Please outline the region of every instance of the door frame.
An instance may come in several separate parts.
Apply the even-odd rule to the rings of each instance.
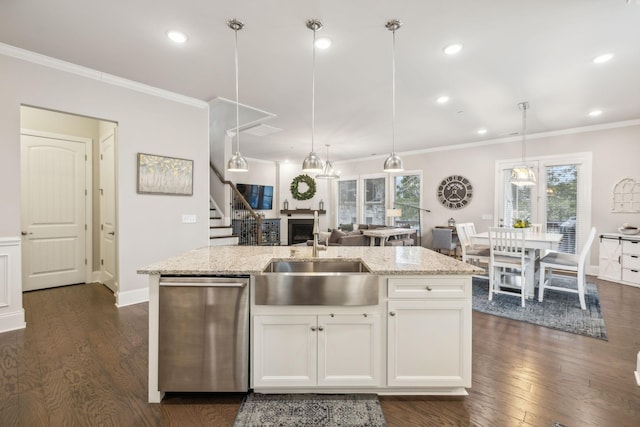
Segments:
[[[84,275],[86,284],[92,282],[92,262],[93,258],[92,243],[93,214],[92,207],[92,201],[93,197],[91,189],[93,188],[92,164],[93,142],[91,138],[60,134],[23,128],[20,129],[20,138],[24,135],[82,143],[85,145],[85,235],[85,258]]]

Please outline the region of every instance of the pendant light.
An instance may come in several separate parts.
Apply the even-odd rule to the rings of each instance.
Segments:
[[[402,24],[399,20],[394,19],[388,21],[385,26],[389,30],[392,32],[392,151],[388,158],[384,161],[384,172],[398,172],[404,170],[403,161],[395,152],[395,118],[396,114],[395,85],[396,74],[395,57],[395,31],[399,29]]]
[[[512,185],[521,186],[532,186],[536,185],[536,179],[534,171],[531,167],[526,164],[526,113],[529,108],[529,102],[523,102],[518,104],[519,107],[522,111],[522,165],[512,169],[510,181]]]
[[[311,151],[303,161],[302,170],[307,173],[321,173],[323,168],[323,163],[314,151],[315,116],[315,58],[316,48],[315,44],[316,40],[316,31],[322,28],[322,22],[315,19],[311,19],[306,22],[306,26],[313,31],[313,55],[312,78],[312,88],[311,133]]]
[[[229,160],[227,164],[227,170],[231,172],[247,172],[249,169],[246,159],[241,155],[240,150],[239,112],[239,98],[238,55],[238,51],[237,34],[239,30],[243,29],[244,24],[235,18],[227,21],[227,25],[235,32],[235,80],[236,114],[236,128],[235,132],[236,142],[236,150],[232,157]]]
[[[337,174],[332,166],[331,162],[329,160],[329,149],[330,145],[326,144],[327,150],[326,148],[327,155],[323,170],[321,174],[317,175],[316,176],[317,179],[325,179],[329,180],[338,179],[339,175]]]

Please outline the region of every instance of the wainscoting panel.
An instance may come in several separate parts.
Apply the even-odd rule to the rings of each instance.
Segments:
[[[12,330],[24,328],[26,325],[23,305],[22,300],[21,266],[21,242],[20,238],[8,237],[0,238],[0,333]]]

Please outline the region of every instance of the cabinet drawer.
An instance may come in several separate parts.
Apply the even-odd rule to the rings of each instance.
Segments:
[[[388,278],[388,298],[415,299],[459,299],[470,298],[471,283],[470,279],[455,277],[423,277],[418,278]]]
[[[636,241],[624,240],[622,242],[622,253],[625,254],[636,255],[640,255],[640,241]]]
[[[622,271],[622,280],[628,282],[636,284],[640,284],[640,269],[628,269],[624,268]]]
[[[631,269],[640,270],[640,255],[632,255],[624,254],[622,257],[622,264],[623,268],[627,269]]]

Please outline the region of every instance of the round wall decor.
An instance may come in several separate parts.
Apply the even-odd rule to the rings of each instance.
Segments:
[[[299,200],[306,200],[310,199],[315,195],[316,191],[316,185],[314,179],[309,176],[310,175],[302,174],[294,178],[292,181],[290,188],[291,193],[294,199]],[[300,184],[304,184],[302,188],[300,188]]]
[[[465,207],[470,201],[473,195],[473,187],[468,179],[459,175],[451,175],[442,180],[437,189],[437,197],[442,205],[450,209],[459,209]]]

